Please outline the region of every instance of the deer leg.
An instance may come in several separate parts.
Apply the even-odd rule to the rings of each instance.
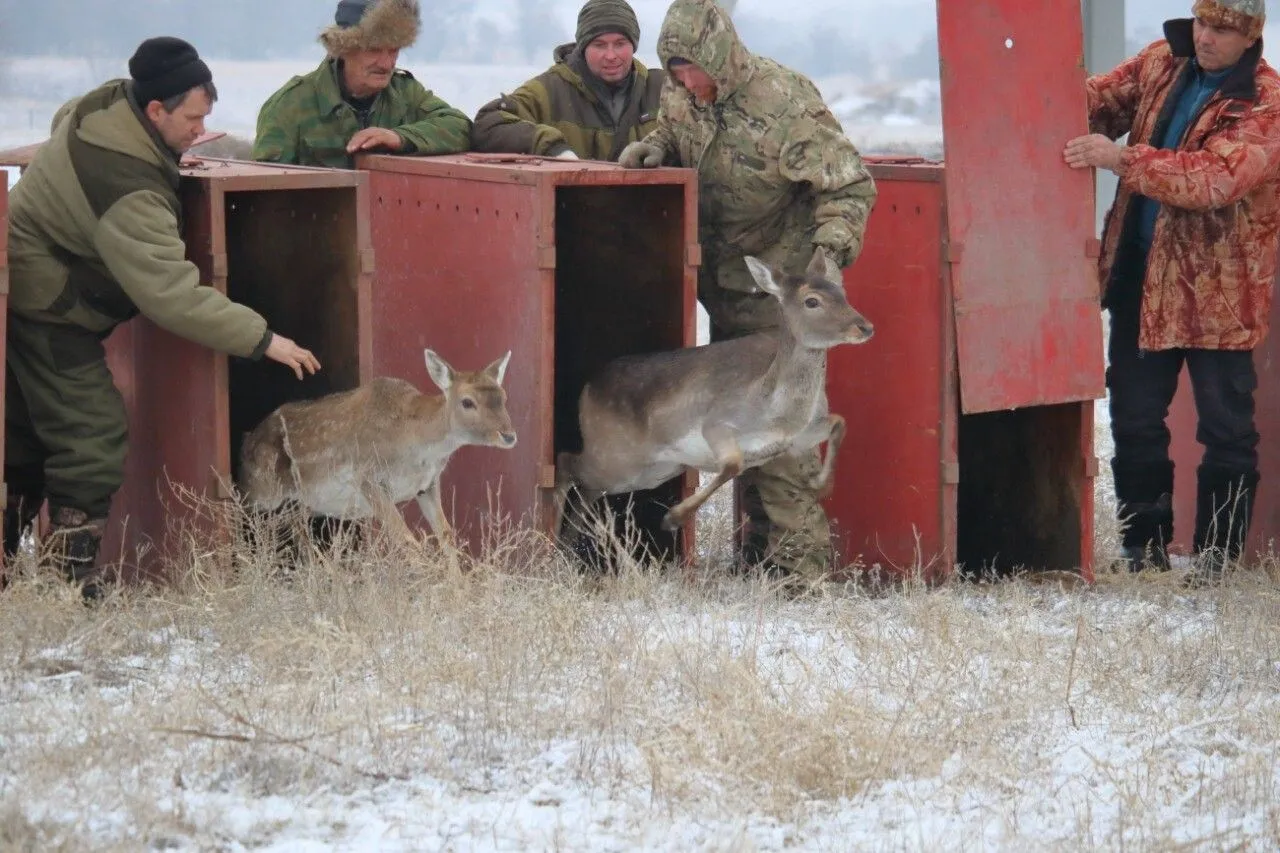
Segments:
[[[829,432],[826,440],[827,446],[825,457],[821,469],[809,484],[817,492],[819,499],[826,499],[834,492],[834,473],[837,456],[844,437],[846,433],[846,423],[844,418],[838,415],[829,415],[827,419]]]
[[[663,530],[672,531],[679,529],[716,490],[739,475],[743,469],[743,456],[734,434],[727,428],[717,425],[704,427],[703,433],[720,465],[720,470],[711,482],[671,509],[664,517],[662,524]]]
[[[453,530],[443,511],[439,487],[439,480],[437,479],[416,497],[417,503],[433,532],[442,545],[451,544],[454,538]]]
[[[554,539],[558,539],[564,518],[565,509],[569,493],[574,486],[576,465],[579,455],[566,452],[562,452],[557,456],[556,475],[556,485],[553,497],[552,513],[548,530],[550,536]]]
[[[372,508],[375,515],[384,526],[413,546],[417,546],[418,542],[408,526],[398,508],[385,490],[369,480],[363,480],[360,487],[362,495]]]

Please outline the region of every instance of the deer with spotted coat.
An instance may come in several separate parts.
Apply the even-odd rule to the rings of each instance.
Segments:
[[[680,529],[717,489],[744,471],[788,453],[799,453],[827,443],[825,459],[811,486],[825,497],[830,494],[836,458],[845,433],[845,419],[828,411],[826,384],[827,351],[836,345],[864,343],[873,336],[873,326],[847,302],[839,269],[819,249],[802,275],[788,275],[751,256],[744,259],[758,286],[780,302],[782,321],[776,328],[699,347],[622,357],[607,364],[582,390],[579,402],[579,423],[584,449],[579,453],[562,452],[558,457],[553,529],[558,531],[569,491],[576,486],[587,500],[655,487],[691,469],[716,474],[709,483],[667,512],[661,525],[668,530]]]
[[[350,520],[373,518],[411,542],[416,542],[397,505],[414,497],[433,532],[441,542],[452,542],[452,529],[442,509],[439,480],[452,454],[465,444],[511,449],[517,440],[507,409],[502,381],[511,352],[478,372],[458,372],[430,349],[424,351],[427,370],[441,394],[425,394],[403,379],[380,377],[355,389],[280,406],[249,433],[242,448],[240,483],[245,502],[258,511],[271,511],[293,501],[317,515]]]

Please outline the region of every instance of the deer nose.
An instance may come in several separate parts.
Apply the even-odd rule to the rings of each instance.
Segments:
[[[499,434],[499,438],[502,445],[509,448],[514,446],[518,440],[515,432],[503,432]]]
[[[874,328],[872,324],[864,319],[859,319],[854,325],[854,329],[850,336],[850,341],[854,343],[861,343],[870,340],[874,334]]]

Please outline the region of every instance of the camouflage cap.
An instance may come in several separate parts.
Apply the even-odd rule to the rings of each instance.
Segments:
[[[1235,29],[1251,39],[1261,36],[1265,20],[1265,0],[1196,0],[1193,7],[1193,15],[1201,20],[1214,25]]]

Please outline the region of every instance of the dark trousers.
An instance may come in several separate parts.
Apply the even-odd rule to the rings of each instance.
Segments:
[[[1252,351],[1181,349],[1143,352],[1138,349],[1139,312],[1137,304],[1112,305],[1107,384],[1110,394],[1111,425],[1117,466],[1128,468],[1168,465],[1170,434],[1166,421],[1184,363],[1188,369],[1197,412],[1197,439],[1204,447],[1203,465],[1243,475],[1257,471],[1259,435],[1255,425],[1255,392],[1257,381]]]

